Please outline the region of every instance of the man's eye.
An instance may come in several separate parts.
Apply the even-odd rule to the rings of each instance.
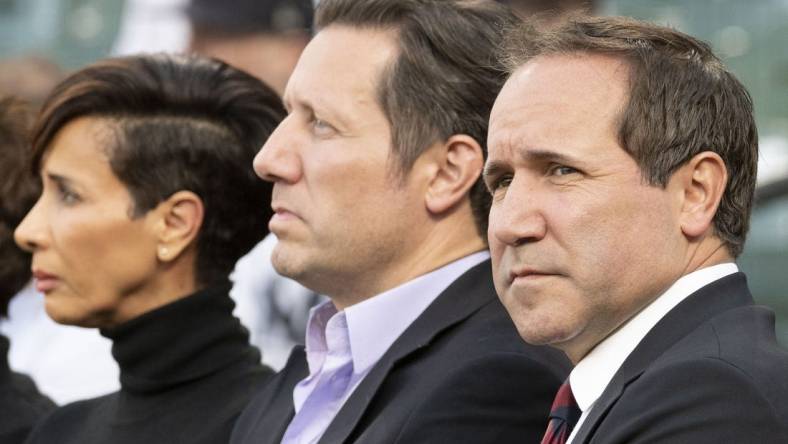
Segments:
[[[315,133],[319,135],[325,135],[333,133],[334,129],[332,125],[323,120],[318,118],[314,118],[312,122],[312,126]]]
[[[491,194],[495,194],[496,192],[509,186],[512,180],[511,176],[503,176],[492,179],[488,185],[488,190]]]
[[[557,165],[552,167],[550,171],[550,175],[559,176],[564,176],[572,174],[578,173],[579,171],[571,167],[566,166],[562,165]]]

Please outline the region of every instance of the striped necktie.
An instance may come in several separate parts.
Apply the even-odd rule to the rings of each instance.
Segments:
[[[547,430],[540,444],[565,444],[571,434],[572,430],[577,423],[581,415],[581,412],[576,402],[568,378],[562,385],[559,390],[552,405],[550,415],[550,419]]]

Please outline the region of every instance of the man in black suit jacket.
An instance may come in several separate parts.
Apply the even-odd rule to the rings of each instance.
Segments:
[[[576,365],[557,397],[544,443],[653,443],[788,442],[788,354],[775,340],[773,312],[754,305],[745,280],[734,263],[744,244],[754,191],[757,159],[757,136],[749,94],[704,43],[674,30],[625,18],[575,16],[541,34],[528,27],[511,35],[507,43],[510,75],[491,112],[489,152],[484,178],[493,195],[489,235],[496,289],[523,338],[531,344],[550,344],[565,352]]]
[[[303,52],[283,96],[290,113],[260,151],[254,166],[261,177],[274,183],[270,229],[279,239],[271,257],[276,270],[331,299],[311,311],[305,348],[296,348],[282,372],[258,394],[237,423],[232,443],[501,443],[537,442],[546,424],[552,395],[568,372],[568,362],[559,351],[523,344],[494,291],[485,236],[489,198],[480,179],[489,111],[504,78],[493,56],[505,29],[518,21],[505,7],[492,2],[411,0],[322,0],[316,12],[317,34]]]

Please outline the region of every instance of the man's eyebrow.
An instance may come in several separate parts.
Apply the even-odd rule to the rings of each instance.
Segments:
[[[511,169],[506,162],[495,160],[488,160],[485,164],[482,173],[482,178],[495,177]]]
[[[542,149],[524,149],[519,152],[522,159],[529,162],[542,163],[576,164],[579,161],[573,157],[552,150]]]
[[[551,163],[575,165],[581,162],[575,158],[552,150],[542,149],[533,149],[526,148],[519,150],[518,155],[526,162],[534,164],[546,164]],[[485,164],[482,173],[482,177],[494,177],[503,173],[511,170],[511,166],[508,162],[497,160],[488,160]]]

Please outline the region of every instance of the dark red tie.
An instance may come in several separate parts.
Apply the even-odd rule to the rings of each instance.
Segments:
[[[571,434],[572,430],[577,423],[581,415],[581,412],[573,395],[568,378],[560,388],[553,403],[550,414],[550,419],[547,430],[540,444],[565,444]]]

